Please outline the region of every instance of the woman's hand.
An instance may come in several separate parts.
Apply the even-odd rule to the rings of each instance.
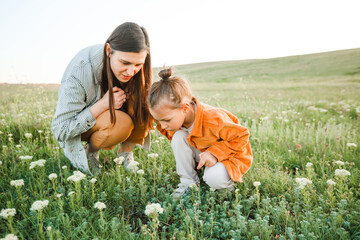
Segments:
[[[217,158],[211,153],[207,151],[206,151],[199,154],[200,159],[199,163],[197,167],[197,169],[200,169],[204,164],[207,167],[211,167],[215,165],[217,162]]]
[[[90,111],[94,118],[97,118],[99,115],[107,110],[109,110],[109,91],[107,91],[103,97],[97,102],[92,106],[90,107]],[[114,100],[113,105],[114,103],[114,109],[120,109],[125,102],[126,100],[126,96],[125,92],[121,89],[117,87],[115,87],[113,88],[114,96]]]
[[[125,102],[126,100],[126,95],[124,91],[121,88],[115,87],[113,89],[114,96],[114,100],[113,105],[114,103],[114,109],[120,109]],[[105,95],[101,98],[102,103],[106,109],[107,111],[110,107],[109,106],[109,91],[107,91]]]

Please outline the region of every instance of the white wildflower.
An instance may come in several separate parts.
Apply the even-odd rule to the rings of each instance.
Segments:
[[[137,165],[140,164],[136,161],[131,161],[126,167],[127,170],[134,172],[136,172],[138,169]]]
[[[137,174],[142,175],[144,174],[144,170],[141,169],[137,171]]]
[[[314,165],[310,162],[309,161],[306,165],[306,168],[309,168],[313,166]]]
[[[113,161],[118,165],[120,165],[124,162],[125,158],[122,156],[121,156],[117,158],[116,157]]]
[[[47,231],[51,231],[52,229],[51,225],[50,227],[49,225],[47,228]]]
[[[17,236],[12,234],[9,234],[5,236],[5,238],[0,239],[2,240],[18,240]]]
[[[237,189],[236,188],[235,193],[237,193],[241,190],[239,189]]]
[[[216,190],[215,188],[210,187],[210,191],[213,192],[217,191]]]
[[[29,169],[32,169],[36,167],[43,167],[45,165],[46,161],[47,160],[41,159],[37,161],[35,161],[30,163],[30,165]]]
[[[94,208],[96,208],[100,210],[102,210],[106,208],[106,205],[102,202],[97,202],[94,204]]]
[[[8,146],[4,145],[1,147],[5,150],[8,148],[6,147]]]
[[[44,132],[42,130],[38,130],[38,134],[39,132],[40,134]]]
[[[154,203],[147,205],[145,210],[145,214],[148,216],[155,214],[155,215],[159,213],[161,214],[163,213],[163,209],[159,203]]]
[[[30,209],[32,211],[39,211],[46,207],[47,205],[48,207],[49,201],[47,200],[42,200],[44,201],[38,200],[36,201],[32,204],[32,205]]]
[[[2,165],[2,161],[0,161],[0,165]]]
[[[327,184],[333,186],[337,184],[333,181],[334,180],[329,179],[331,180],[327,180]]]
[[[347,143],[347,145],[346,143],[347,147],[355,147],[356,149],[357,145],[354,143]]]
[[[345,163],[341,161],[335,161],[335,164],[342,165],[346,164]]]
[[[24,180],[22,179],[18,179],[20,180],[12,180],[10,183],[11,186],[20,187],[24,185]]]
[[[157,139],[162,140],[166,139],[164,138],[166,137],[161,136]]]
[[[79,171],[74,171],[72,176],[68,177],[67,180],[68,181],[78,182],[85,178],[86,176],[86,175]]]
[[[63,194],[58,194],[56,195],[58,199],[59,198],[63,196]]]
[[[20,156],[19,158],[22,160],[30,160],[34,157],[32,156],[27,156],[29,155],[25,156]]]
[[[253,186],[257,187],[261,185],[262,184],[258,181],[255,181],[253,184]]]
[[[49,175],[49,180],[52,180],[57,178],[57,174],[55,173],[53,173]]]
[[[68,194],[68,197],[74,194],[75,192],[74,191],[70,191]]]
[[[16,209],[14,208],[10,208],[6,209],[2,209],[0,215],[2,217],[6,219],[10,216],[15,216],[16,212]]]
[[[32,138],[32,134],[30,133],[25,133],[25,137],[28,138]]]
[[[62,166],[62,170],[63,168],[64,170],[67,169],[67,166]]]
[[[148,158],[150,158],[154,159],[158,157],[158,154],[156,153],[150,153],[149,155],[148,153]]]
[[[312,181],[306,178],[296,178],[295,181],[299,184],[299,188],[301,189],[305,188],[306,185],[308,185],[312,184]]]
[[[350,172],[344,169],[336,169],[335,171],[335,175],[338,176],[343,177],[352,175],[350,173]]]
[[[21,145],[15,145],[16,148],[21,148]]]
[[[310,123],[306,123],[305,126],[310,126]]]
[[[93,178],[89,181],[93,184],[95,184],[97,180],[96,178]]]

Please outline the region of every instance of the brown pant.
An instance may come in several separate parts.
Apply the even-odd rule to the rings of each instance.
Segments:
[[[96,123],[88,132],[81,134],[81,140],[90,142],[94,146],[100,149],[110,150],[114,148],[117,144],[124,142],[128,142],[143,145],[144,139],[147,135],[149,130],[147,126],[143,125],[144,126],[134,125],[132,120],[129,115],[119,110],[115,110],[116,117],[116,121],[113,126],[110,120],[110,112],[111,111],[107,110],[96,118]]]

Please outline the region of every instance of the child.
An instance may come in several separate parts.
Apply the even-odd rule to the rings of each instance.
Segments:
[[[252,153],[249,138],[249,133],[248,129],[240,125],[238,119],[229,112],[224,109],[212,107],[201,103],[192,96],[190,88],[186,81],[176,76],[171,77],[172,73],[172,68],[160,71],[159,75],[162,79],[152,85],[148,98],[149,109],[151,114],[156,120],[158,130],[170,140],[176,162],[176,171],[180,178],[180,183],[173,195],[174,198],[178,198],[185,194],[190,186],[195,184],[199,185],[199,179],[195,167],[199,169],[205,165],[203,180],[212,188],[224,191],[233,190],[234,181],[242,182],[242,176],[250,169],[252,162]]]

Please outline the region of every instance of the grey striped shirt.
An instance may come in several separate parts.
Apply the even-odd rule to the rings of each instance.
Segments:
[[[56,139],[64,150],[65,155],[72,163],[76,167],[86,172],[90,173],[88,165],[85,151],[81,143],[81,134],[92,128],[95,124],[96,120],[90,112],[90,107],[98,101],[100,97],[100,87],[99,82],[101,75],[103,51],[103,44],[88,47],[80,51],[71,61],[67,67],[63,76],[58,96],[58,102],[56,110],[55,117],[52,122],[52,129]]]

